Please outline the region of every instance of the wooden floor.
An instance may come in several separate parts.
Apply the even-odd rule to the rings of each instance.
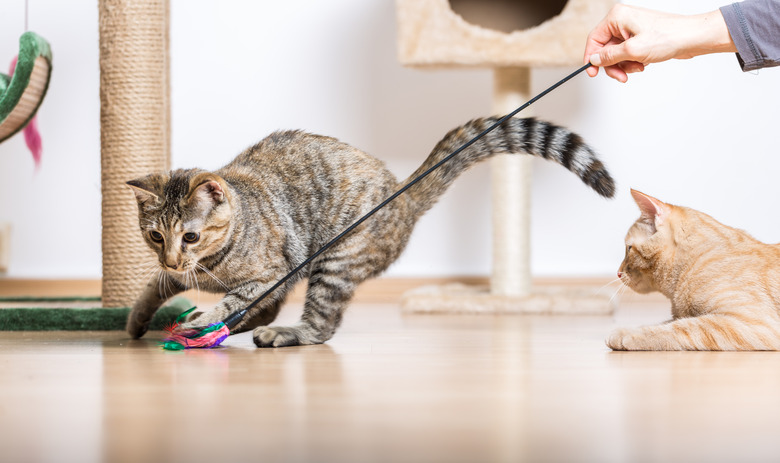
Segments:
[[[247,333],[229,338],[222,349],[200,351],[168,352],[158,348],[159,332],[149,333],[144,340],[132,341],[119,332],[0,333],[0,461],[21,462],[495,462],[780,462],[780,353],[614,353],[602,341],[615,326],[659,322],[669,315],[662,303],[634,302],[623,304],[615,317],[402,315],[395,304],[362,304],[351,307],[337,336],[325,345],[269,350],[256,349]],[[299,307],[286,307],[282,322],[296,318]]]

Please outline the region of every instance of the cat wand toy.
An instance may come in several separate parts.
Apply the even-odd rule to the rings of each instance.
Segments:
[[[179,330],[180,323],[196,308],[191,309],[179,315],[173,324],[166,328],[168,335],[162,342],[162,348],[169,350],[179,350],[193,348],[213,348],[218,346],[231,334],[231,330],[238,324],[249,311],[333,245],[360,225],[393,200],[481,138],[538,100],[590,67],[588,63],[552,85],[510,113],[503,117],[424,172],[419,175],[375,207],[301,263],[262,294],[245,308],[232,313],[220,322],[214,323],[202,329]]]

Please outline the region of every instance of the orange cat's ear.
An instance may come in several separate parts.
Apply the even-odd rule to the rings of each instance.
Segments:
[[[672,209],[665,203],[655,198],[635,190],[631,189],[631,193],[641,212],[641,218],[655,229],[661,226],[666,221]]]

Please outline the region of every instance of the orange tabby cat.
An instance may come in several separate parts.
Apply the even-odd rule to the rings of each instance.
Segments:
[[[625,285],[640,293],[659,291],[671,300],[672,320],[659,325],[617,330],[610,335],[606,345],[615,350],[780,350],[780,245],[763,244],[745,232],[724,225],[705,214],[689,208],[670,205],[632,189],[632,195],[641,211],[641,216],[629,230],[626,239],[626,255],[617,275]]]

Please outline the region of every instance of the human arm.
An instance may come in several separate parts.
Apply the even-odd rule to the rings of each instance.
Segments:
[[[780,0],[752,0],[720,7],[720,10],[736,47],[738,61],[744,71],[749,71],[761,68],[780,65]]]
[[[603,20],[592,30],[587,39],[584,57],[584,62],[589,62],[595,65],[587,70],[591,77],[596,76],[600,67],[604,67],[607,75],[621,82],[626,82],[629,73],[640,72],[649,64],[674,59],[687,59],[700,55],[712,53],[737,51],[720,10],[697,15],[679,15],[619,4],[614,6]]]

